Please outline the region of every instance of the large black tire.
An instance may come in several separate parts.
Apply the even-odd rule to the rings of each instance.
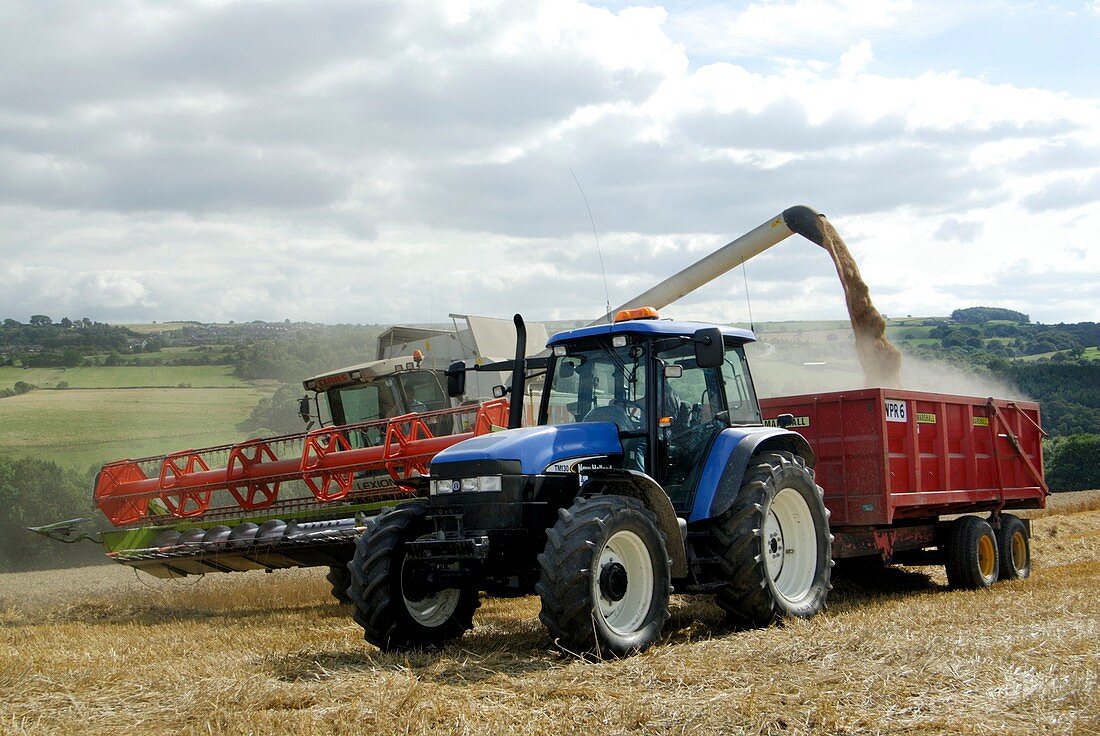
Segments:
[[[341,604],[349,604],[352,602],[348,593],[348,589],[350,585],[351,577],[347,562],[343,565],[334,565],[329,567],[329,571],[326,576],[326,580],[330,583],[332,596]]]
[[[996,536],[988,522],[975,516],[962,516],[952,522],[947,542],[945,566],[948,580],[952,587],[973,590],[987,588],[997,581],[1000,567]]]
[[[1030,541],[1027,526],[1017,517],[1011,514],[1001,514],[1000,521],[1000,526],[997,532],[997,541],[999,553],[1000,578],[1005,580],[1012,579],[1025,579],[1029,577],[1031,570]]]
[[[545,551],[537,557],[542,571],[536,589],[542,603],[540,618],[559,647],[572,653],[622,656],[646,649],[658,639],[669,616],[668,604],[671,591],[671,564],[664,538],[653,513],[638,499],[611,495],[576,499],[571,508],[559,510],[559,521],[549,530]]]
[[[364,638],[384,651],[438,647],[459,637],[473,626],[472,617],[479,604],[478,591],[469,589],[447,589],[413,601],[404,596],[403,574],[406,543],[432,532],[425,503],[415,502],[384,510],[367,521],[349,568],[351,579],[348,591],[353,607],[353,619],[364,629]]]
[[[710,523],[706,542],[710,559],[715,564],[714,577],[728,584],[717,591],[716,601],[725,611],[731,623],[745,627],[764,627],[783,617],[809,617],[825,609],[833,564],[831,553],[832,537],[822,491],[802,458],[787,452],[756,455],[752,458],[741,488],[730,509]]]

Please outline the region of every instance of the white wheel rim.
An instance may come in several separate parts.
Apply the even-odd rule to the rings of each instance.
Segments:
[[[458,605],[461,592],[457,589],[445,589],[418,601],[412,601],[402,596],[406,609],[415,621],[424,627],[431,628],[441,626],[451,617]]]
[[[434,628],[445,624],[450,618],[458,606],[461,595],[460,589],[451,588],[442,590],[427,596],[418,601],[410,600],[402,594],[403,601],[407,611],[414,621],[427,628]],[[403,592],[404,570],[405,562],[402,561],[401,581]],[[420,539],[427,538],[427,534]]]
[[[789,602],[794,603],[807,596],[811,588],[817,563],[817,547],[815,529],[809,507],[800,492],[793,488],[788,487],[778,490],[771,503],[764,523],[764,554],[768,575],[776,592]]]
[[[646,619],[651,607],[654,588],[654,573],[649,550],[641,538],[633,532],[624,530],[614,533],[601,550],[592,579],[593,599],[598,602],[597,610],[609,629],[620,635],[628,635],[637,631]],[[608,567],[618,564],[626,571],[626,593],[618,600],[614,600],[605,593],[600,582],[601,576]]]

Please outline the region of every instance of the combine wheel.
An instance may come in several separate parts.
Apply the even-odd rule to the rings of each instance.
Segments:
[[[348,594],[348,589],[350,585],[351,575],[347,563],[343,565],[334,565],[329,567],[329,571],[325,579],[330,583],[332,596],[341,604],[351,604],[352,601]]]
[[[442,590],[426,595],[410,592],[405,579],[405,544],[432,532],[431,523],[425,518],[427,510],[423,503],[415,502],[384,510],[378,515],[367,520],[365,529],[358,541],[353,559],[349,565],[350,585],[347,591],[353,606],[353,618],[364,630],[364,638],[384,651],[389,651],[440,646],[459,637],[473,626],[472,617],[480,602],[476,590],[455,588]]]
[[[729,584],[717,593],[717,601],[733,623],[748,627],[765,627],[781,617],[809,617],[821,611],[825,606],[833,566],[828,518],[829,514],[823,503],[823,493],[802,458],[787,452],[756,455],[731,509],[712,521],[709,531],[709,552],[717,567],[716,577]]]
[[[945,566],[949,583],[956,588],[976,590],[989,587],[997,580],[1000,568],[997,539],[990,525],[985,521],[975,516],[962,516],[952,522],[949,532]]]
[[[1017,517],[1011,514],[1001,514],[1001,523],[997,533],[997,542],[999,553],[1000,579],[1025,579],[1029,577],[1031,569],[1030,544],[1028,530],[1025,524]]]
[[[569,510],[559,510],[559,521],[549,530],[546,548],[538,558],[542,571],[536,589],[542,603],[540,618],[558,645],[571,652],[622,655],[646,649],[657,640],[669,615],[668,606],[671,584],[670,562],[663,533],[658,528],[655,516],[637,499],[613,495],[577,499]]]

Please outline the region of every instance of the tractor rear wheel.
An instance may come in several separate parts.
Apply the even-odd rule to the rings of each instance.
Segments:
[[[671,564],[663,535],[652,512],[639,499],[610,495],[576,499],[569,509],[560,509],[558,522],[547,533],[546,549],[537,557],[542,571],[536,589],[542,603],[540,618],[559,647],[573,653],[621,656],[644,650],[657,641],[669,616],[668,604],[671,591]]]
[[[351,576],[347,563],[340,565],[333,565],[329,567],[329,571],[326,576],[326,580],[330,583],[332,596],[341,604],[350,604],[352,601],[348,594],[348,589],[350,585]]]
[[[822,491],[802,458],[788,452],[760,454],[753,458],[732,508],[711,522],[707,542],[709,555],[716,565],[715,576],[727,585],[718,591],[716,599],[732,623],[747,627],[764,627],[783,617],[810,617],[825,608],[833,564],[831,553],[832,537]]]
[[[1030,574],[1031,568],[1030,545],[1028,530],[1025,524],[1017,517],[1011,514],[1001,514],[997,538],[999,553],[1000,579],[1026,579]]]
[[[415,502],[384,510],[375,517],[368,519],[349,567],[351,578],[348,591],[353,607],[353,618],[364,630],[364,638],[384,651],[437,647],[458,638],[473,626],[472,617],[479,604],[478,591],[465,588],[446,589],[427,594],[410,592],[406,584],[406,544],[431,533],[431,525],[426,516],[426,504]]]
[[[982,519],[975,516],[962,516],[951,523],[946,552],[945,568],[950,585],[955,588],[975,590],[990,587],[998,578],[1000,569],[997,539],[990,525]]]

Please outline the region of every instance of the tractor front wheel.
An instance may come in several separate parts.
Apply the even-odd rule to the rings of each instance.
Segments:
[[[406,544],[432,532],[424,503],[415,502],[384,510],[377,516],[367,520],[366,527],[358,541],[354,557],[349,566],[351,577],[348,593],[354,606],[353,618],[364,630],[364,638],[384,651],[437,647],[458,638],[473,626],[472,617],[480,602],[477,591],[465,588],[444,589],[427,594],[409,591],[407,584]]]
[[[548,532],[546,549],[538,557],[542,573],[536,588],[542,603],[540,618],[559,647],[573,653],[621,656],[646,649],[658,639],[669,616],[668,606],[671,589],[671,565],[664,538],[653,513],[636,498],[611,495],[577,499],[569,509],[560,509],[558,522]]]

